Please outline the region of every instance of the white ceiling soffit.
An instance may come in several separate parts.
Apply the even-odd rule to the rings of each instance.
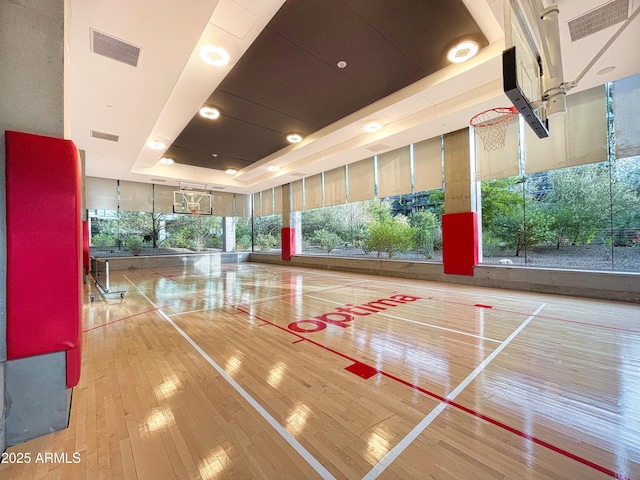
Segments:
[[[191,54],[173,90],[163,106],[157,120],[148,135],[149,140],[157,139],[164,142],[167,146],[171,144],[224,78],[283,4],[285,0],[268,0],[245,2],[251,4],[252,12],[232,0],[221,0]],[[223,46],[232,58],[229,64],[223,67],[214,67],[203,62],[199,56],[200,49],[207,45]],[[140,149],[131,172],[147,174],[147,169],[156,165],[162,153],[144,147]]]
[[[590,29],[587,35],[572,41],[570,23],[586,16],[587,20],[592,12],[609,12],[609,16],[613,15],[609,9],[619,10],[627,8],[627,17],[640,8],[640,0],[626,0],[627,6],[617,0],[612,1],[592,0],[559,0],[559,22],[562,52],[563,73],[565,82],[574,81],[586,70],[584,77],[579,82],[575,91],[580,91],[640,72],[640,15],[631,21],[620,35],[606,50],[602,57],[589,68],[589,64],[623,26],[625,22],[620,22],[604,27],[604,24]]]

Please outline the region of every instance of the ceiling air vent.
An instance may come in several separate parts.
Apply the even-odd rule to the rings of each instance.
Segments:
[[[294,172],[289,174],[290,176],[300,178],[304,177],[307,175],[304,173],[298,172]]]
[[[166,179],[152,178],[149,180],[154,183],[163,183],[167,181]]]
[[[110,141],[117,142],[118,142],[119,138],[119,136],[117,135],[91,130],[91,137]]]
[[[92,52],[132,66],[137,67],[141,49],[135,46],[122,41],[118,39],[95,30],[91,29],[91,50]]]
[[[628,10],[629,0],[613,0],[594,9],[581,16],[572,19],[568,23],[570,35],[573,42],[586,37],[621,22],[625,21],[628,17]]]
[[[381,152],[384,151],[389,150],[391,147],[385,144],[381,143],[377,143],[377,144],[367,146],[364,148],[375,153]]]

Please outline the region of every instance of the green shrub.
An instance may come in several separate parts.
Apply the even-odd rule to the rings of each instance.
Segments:
[[[250,234],[248,235],[244,234],[239,236],[236,239],[236,249],[239,250],[250,250],[251,246],[251,236]]]
[[[399,216],[390,218],[383,220],[373,220],[369,226],[368,233],[364,248],[366,252],[376,252],[378,257],[381,257],[382,253],[386,253],[388,258],[392,258],[395,253],[406,253],[414,244],[414,231],[408,224],[405,217]]]
[[[440,226],[437,218],[435,214],[426,210],[421,210],[410,215],[409,219],[409,223],[414,230],[415,244],[419,252],[423,253],[428,258],[433,258],[437,238],[439,237],[439,230]]]
[[[143,242],[143,238],[138,235],[130,235],[125,238],[125,245],[134,255],[138,255],[141,251],[142,246]]]
[[[257,235],[255,240],[255,244],[261,251],[265,251],[269,250],[277,245],[277,240],[275,236],[270,234],[261,234],[263,233]]]
[[[526,221],[522,211],[516,211],[503,215],[497,217],[494,225],[492,231],[507,247],[515,249],[515,256],[519,256],[520,252],[548,241],[553,238],[552,225],[553,219],[545,212],[537,208],[528,208],[526,216]]]
[[[94,247],[98,247],[103,248],[113,246],[115,246],[115,238],[107,234],[102,233],[94,235],[91,239],[91,242]]]
[[[343,242],[341,238],[337,234],[328,231],[324,229],[319,230],[315,231],[312,237],[312,242],[317,245],[324,249],[329,253]]]

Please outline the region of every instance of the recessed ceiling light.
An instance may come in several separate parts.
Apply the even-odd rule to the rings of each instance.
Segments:
[[[157,149],[158,150],[166,148],[166,144],[164,142],[156,140],[155,140],[148,142],[148,146],[153,149]]]
[[[374,132],[379,130],[382,128],[382,124],[379,123],[379,122],[374,121],[367,123],[364,127],[364,129],[368,132]]]
[[[232,168],[230,168],[225,171],[226,174],[233,175],[237,173],[237,170]]]
[[[448,52],[447,57],[451,62],[456,63],[461,63],[471,58],[476,55],[479,49],[479,45],[473,41],[465,41],[460,43],[454,47]]]
[[[286,138],[288,142],[293,143],[298,143],[302,140],[302,136],[294,133],[295,134],[288,134]]]
[[[209,119],[216,119],[220,117],[220,112],[218,109],[211,107],[207,106],[203,106],[203,107],[199,109],[199,114],[203,117]]]
[[[337,63],[338,68],[342,69],[346,68],[347,64],[347,62],[343,60]]]
[[[230,62],[230,57],[227,51],[220,47],[215,46],[211,45],[207,45],[201,49],[199,53],[202,60],[207,63],[212,65],[221,67],[226,65]]]
[[[167,157],[161,157],[159,161],[164,164],[173,164],[174,162],[175,161],[171,158]]]
[[[268,170],[272,172],[276,172],[281,168],[275,165],[271,165],[267,167]]]

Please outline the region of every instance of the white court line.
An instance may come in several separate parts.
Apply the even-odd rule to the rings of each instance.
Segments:
[[[208,363],[256,410],[282,437],[323,479],[335,479],[335,477],[307,450],[281,425],[275,419],[272,415],[268,412],[221,367],[185,332],[170,318],[151,300],[143,293],[139,292],[156,310],[201,356]],[[137,289],[136,285],[124,275],[123,276]]]
[[[269,297],[255,299],[248,302],[239,303],[234,305],[235,307],[246,306],[252,305],[265,302],[271,300],[281,299],[289,297],[295,296],[297,292],[293,293],[290,293]],[[325,287],[321,287],[311,291],[308,293],[314,293],[323,291],[330,290],[338,289],[357,284],[366,282],[369,280],[361,280],[341,285]],[[301,293],[301,295],[306,297],[311,296],[306,293]]]
[[[375,479],[407,448],[449,404],[445,402],[441,402],[391,450],[364,476],[362,480],[371,480]],[[506,339],[451,392],[445,398],[452,402],[486,367],[540,312],[547,304],[543,303]]]
[[[489,341],[500,343],[500,340],[493,339],[491,338],[460,331],[422,322],[417,321],[383,313],[377,313],[381,316],[392,318],[406,322],[420,325],[431,328],[452,332],[458,334]],[[309,295],[309,298],[312,298],[335,304],[343,305],[342,303],[322,298]]]

